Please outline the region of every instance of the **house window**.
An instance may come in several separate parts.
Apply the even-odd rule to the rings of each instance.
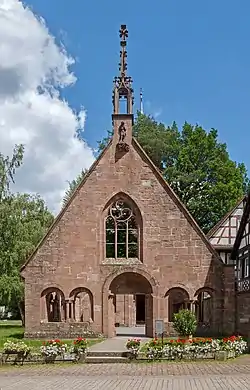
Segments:
[[[106,258],[138,258],[138,241],[138,227],[135,215],[132,208],[127,203],[122,200],[118,200],[113,203],[109,210],[108,215],[106,219]]]
[[[249,256],[245,256],[239,259],[239,278],[241,279],[248,278],[249,276]]]

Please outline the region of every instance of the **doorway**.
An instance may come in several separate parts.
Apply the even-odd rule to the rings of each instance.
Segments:
[[[113,335],[144,337],[142,336],[153,337],[153,310],[152,287],[149,281],[145,277],[138,273],[134,272],[124,272],[114,278],[110,284],[109,289],[112,301],[109,304],[108,321],[109,337]]]
[[[145,294],[137,294],[136,297],[136,325],[145,325],[146,317],[145,302],[146,302],[145,298]]]

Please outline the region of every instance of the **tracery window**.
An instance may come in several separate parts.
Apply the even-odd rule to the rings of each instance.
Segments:
[[[108,215],[106,219],[106,258],[138,258],[139,254],[138,226],[134,212],[132,208],[125,201],[121,200],[117,200],[110,207]]]

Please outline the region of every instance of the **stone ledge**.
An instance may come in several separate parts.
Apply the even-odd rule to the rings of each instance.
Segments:
[[[85,338],[92,339],[99,339],[104,338],[103,334],[92,331],[81,331],[78,329],[71,329],[67,331],[60,330],[60,327],[59,329],[51,330],[46,331],[46,330],[43,331],[25,332],[24,337],[26,339],[54,339],[56,338],[68,340],[66,339],[74,339],[80,336]]]

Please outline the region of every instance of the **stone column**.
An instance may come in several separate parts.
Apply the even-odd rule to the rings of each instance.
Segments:
[[[136,325],[136,295],[133,295],[132,298],[132,327],[135,327]]]
[[[154,306],[154,300],[152,295],[150,294],[146,294],[145,297],[145,304],[146,314],[145,312],[146,321],[145,328],[146,332],[145,332],[147,337],[153,337],[154,335],[154,312],[153,308],[154,310],[153,304]]]
[[[126,326],[130,327],[134,326],[133,321],[134,302],[133,295],[131,294],[126,294],[124,298],[124,322]]]
[[[115,319],[115,323],[124,324],[125,324],[124,311],[125,313],[124,302],[124,295],[122,294],[118,294],[115,296],[116,302],[116,308]]]
[[[66,318],[66,322],[69,322],[70,318],[69,317],[69,300],[66,300],[65,303],[65,308]]]
[[[80,322],[81,314],[82,299],[81,295],[80,297],[76,297],[74,300],[73,309],[73,313],[74,319],[76,322]]]
[[[163,315],[164,321],[164,322],[168,323],[170,321],[169,318],[169,297],[168,295],[164,298],[163,299],[163,309],[164,307],[163,311],[164,317]]]
[[[195,314],[195,301],[190,301],[190,311]]]
[[[47,308],[46,295],[40,298],[40,321],[43,322],[47,322],[48,320]]]
[[[127,293],[124,297],[124,322],[125,326],[129,327],[129,313],[130,315],[129,310],[129,296]]]
[[[113,337],[114,337],[116,333],[115,330],[115,320],[114,305],[114,301],[113,303],[114,297],[114,293],[113,295],[110,291],[108,298],[108,333],[108,337],[112,338]]]
[[[65,300],[62,300],[61,303],[61,321],[64,322],[66,321],[66,307]]]

